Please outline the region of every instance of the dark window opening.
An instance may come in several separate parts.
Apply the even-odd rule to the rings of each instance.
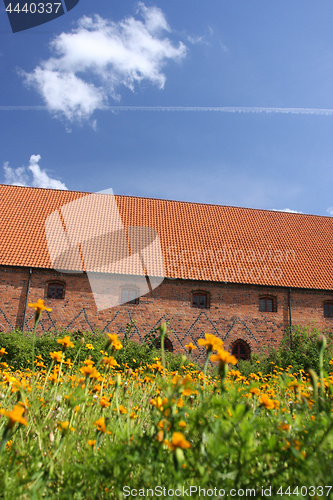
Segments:
[[[259,310],[262,312],[275,312],[274,305],[274,300],[271,298],[261,298],[260,301],[260,306]]]
[[[138,304],[139,300],[137,296],[137,292],[134,290],[129,289],[126,289],[122,290],[122,303],[134,304]]]
[[[171,341],[168,337],[165,337],[164,340],[164,346],[165,350],[169,352],[173,352],[174,348],[173,349],[173,345]],[[161,343],[160,339],[157,339],[155,343],[156,350],[157,349],[161,349]]]
[[[208,307],[207,302],[207,295],[205,294],[200,293],[196,294],[193,294],[192,305],[193,307],[202,308],[206,308]]]
[[[58,284],[49,284],[48,289],[47,297],[50,298],[58,299],[62,299],[64,295],[64,285]]]
[[[324,316],[327,317],[333,317],[333,304],[327,303],[328,304],[324,304]]]
[[[242,360],[246,360],[249,359],[250,355],[250,349],[247,344],[243,341],[239,340],[233,346],[232,350],[232,354],[236,357],[238,361],[242,359]]]

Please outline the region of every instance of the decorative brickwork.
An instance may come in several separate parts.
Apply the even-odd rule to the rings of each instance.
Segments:
[[[126,304],[110,309],[98,312],[91,291],[86,275],[60,273],[41,269],[32,269],[28,302],[34,302],[39,298],[43,298],[47,307],[52,307],[52,312],[44,312],[37,331],[42,332],[64,329],[71,331],[99,330],[113,332],[124,336],[126,324],[133,319],[135,324],[131,332],[131,339],[141,342],[146,335],[159,325],[162,319],[169,322],[172,332],[169,336],[175,352],[185,351],[185,345],[191,342],[196,345],[199,338],[204,338],[204,333],[212,333],[222,338],[225,343],[225,348],[230,350],[235,341],[240,339],[246,342],[252,352],[257,352],[263,347],[277,346],[289,324],[288,289],[280,287],[266,287],[255,285],[209,282],[175,279],[167,279],[157,288],[140,299],[138,304]],[[29,268],[0,266],[0,330],[7,331],[22,329],[22,325],[29,277]],[[333,299],[333,293],[328,291],[291,289],[291,315],[293,324],[308,325],[314,324],[321,329],[333,330],[333,318],[324,316],[324,303]],[[210,309],[199,309],[192,306],[192,292],[197,289],[208,291],[210,298]],[[66,292],[64,299],[47,299],[47,286],[52,280],[66,283]],[[264,295],[275,297],[276,303],[276,312],[259,312],[259,299]],[[32,332],[34,321],[34,310],[27,308],[24,329]],[[199,348],[193,355],[202,357],[205,353]]]

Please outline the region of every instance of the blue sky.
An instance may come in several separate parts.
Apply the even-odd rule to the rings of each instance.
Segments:
[[[148,2],[96,0],[80,0],[79,5],[63,16],[40,27],[12,34],[2,3],[0,9],[0,76],[1,86],[0,109],[0,183],[93,192],[111,188],[117,194],[267,209],[289,210],[318,215],[333,215],[333,39],[332,35],[333,7],[331,0],[287,0],[175,0]]]

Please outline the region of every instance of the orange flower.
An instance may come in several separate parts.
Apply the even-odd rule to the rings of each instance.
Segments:
[[[35,308],[36,312],[39,314],[44,310],[51,312],[52,310],[52,309],[45,307],[44,302],[45,301],[41,299],[37,299],[39,300],[35,303],[29,303],[28,306],[31,307]]]
[[[62,345],[63,351],[64,351],[69,347],[74,348],[74,344],[71,341],[69,336],[66,336],[62,339],[58,339],[57,342],[58,343]]]
[[[8,354],[8,352],[6,352],[5,348],[1,348],[0,351],[0,356],[1,358],[4,354]]]
[[[96,370],[96,368],[91,364],[89,364],[89,365],[81,367],[80,370],[81,373],[87,377],[94,373]]]
[[[97,431],[104,433],[106,432],[106,426],[104,417],[99,418],[94,424],[97,428]]]
[[[74,431],[76,430],[72,427],[69,427],[69,422],[67,421],[63,422],[58,422],[58,429],[64,433],[65,432],[69,429],[70,431]]]
[[[94,350],[94,348],[92,344],[90,342],[88,345],[87,343],[85,347],[90,350]]]
[[[45,310],[50,312],[53,310],[49,308],[46,308],[44,304],[44,300],[40,299],[37,299],[39,300],[35,303],[29,303],[28,306],[31,307],[35,308],[36,312],[35,313],[35,319],[34,317],[35,326],[35,328],[41,316],[43,310],[44,311]]]
[[[191,343],[190,343],[186,345],[185,344],[185,349],[186,347],[189,351],[190,354],[192,350],[196,350],[197,348],[196,346]]]
[[[165,441],[165,442],[172,451],[175,451],[177,447],[178,448],[184,449],[191,448],[191,444],[187,441],[182,433],[178,432],[174,432],[172,436],[172,438],[171,442],[167,441]]]
[[[257,397],[260,393],[260,390],[257,388],[252,388],[251,390],[250,388],[250,393],[256,395]]]
[[[270,399],[268,395],[264,394],[262,394],[259,399],[260,404],[266,408],[267,409],[273,409],[275,408],[275,404],[273,400]]]
[[[63,354],[62,351],[57,351],[59,352],[51,352],[50,355],[51,358],[59,363],[61,362]]]
[[[113,345],[113,343],[118,341],[118,336],[117,334],[113,334],[107,333],[108,341],[107,339],[107,344],[110,345],[110,344]]]
[[[27,420],[22,416],[25,410],[25,408],[21,406],[17,405],[16,404],[14,408],[11,412],[4,410],[0,410],[3,415],[8,416],[9,420],[7,424],[7,428],[12,429],[14,426],[16,422],[20,423],[24,425],[27,425]]]
[[[73,364],[70,359],[71,358],[67,358],[67,361],[64,361],[63,364],[67,366],[69,368],[70,368],[74,365]]]
[[[119,412],[123,414],[127,414],[127,408],[122,405],[119,405]],[[116,411],[117,411],[117,408],[113,409]]]
[[[116,350],[118,350],[122,349],[123,346],[119,340],[118,340],[114,342],[113,343],[112,348]]]
[[[211,361],[218,361],[223,367],[227,364],[231,363],[232,364],[237,364],[237,359],[235,356],[231,355],[226,351],[222,349],[217,349],[217,354],[212,355],[211,357]]]
[[[216,350],[222,348],[223,344],[223,342],[220,338],[216,337],[212,334],[207,334],[206,332],[205,337],[205,339],[199,339],[198,341],[198,345],[201,346],[206,346],[207,351],[210,352],[213,350]]]
[[[105,408],[109,406],[110,406],[110,404],[112,403],[108,402],[107,398],[103,396],[104,397],[101,397],[100,401],[100,405],[104,408]]]
[[[119,365],[116,361],[113,356],[109,356],[108,358],[107,356],[103,358],[103,362],[104,364],[109,366],[110,368],[115,366],[119,366]]]
[[[90,446],[94,449],[96,444],[96,440],[88,440],[87,442],[89,446]]]

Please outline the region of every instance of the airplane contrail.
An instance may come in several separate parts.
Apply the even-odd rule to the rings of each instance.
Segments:
[[[296,114],[319,115],[323,115],[328,116],[333,115],[333,109],[323,108],[289,108],[267,107],[231,107],[203,106],[199,107],[191,106],[105,106],[98,109],[115,112],[124,111],[151,111],[192,112],[196,111],[205,112],[240,113],[268,113]],[[62,111],[50,109],[46,106],[0,106],[0,111],[30,111]]]

